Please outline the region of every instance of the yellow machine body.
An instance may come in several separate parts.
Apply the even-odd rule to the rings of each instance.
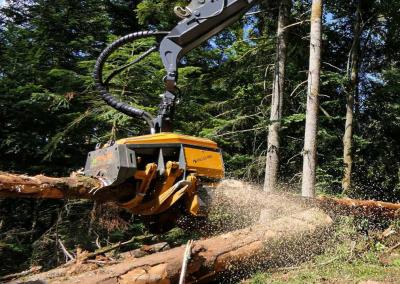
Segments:
[[[201,147],[213,149],[218,149],[217,143],[213,141],[208,139],[190,136],[181,134],[164,132],[164,133],[153,134],[134,137],[122,139],[117,141],[117,144],[142,145],[141,144],[153,145],[180,144],[184,144]]]
[[[224,178],[224,166],[221,151],[215,142],[207,139],[172,133],[160,133],[122,139],[117,141],[112,145],[89,153],[87,167],[88,175],[95,176],[99,178],[109,178],[111,187],[117,184],[126,184],[132,187],[134,197],[129,200],[125,200],[119,204],[131,212],[141,215],[156,215],[164,212],[179,202],[188,214],[195,215],[201,215],[200,209],[202,204],[198,192],[198,188],[203,181],[214,181]],[[103,161],[105,156],[109,167],[106,171],[102,171],[105,166],[98,167],[99,161]]]
[[[137,146],[144,146],[144,145],[163,148],[168,148],[168,146],[178,145],[182,147],[184,160],[184,164],[179,165],[185,170],[197,176],[220,179],[224,177],[224,166],[221,152],[216,143],[208,139],[173,133],[160,133],[158,134],[154,134],[122,139],[116,142],[118,144]]]

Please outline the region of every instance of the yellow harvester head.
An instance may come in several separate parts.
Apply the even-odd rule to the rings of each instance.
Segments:
[[[110,146],[99,149],[89,153],[85,169],[85,175],[101,179],[106,186],[132,186],[133,199],[122,201],[120,205],[134,213],[142,215],[154,215],[162,213],[179,201],[184,202],[188,213],[198,215],[201,202],[197,191],[200,181],[215,181],[224,177],[224,166],[221,152],[216,143],[208,139],[194,137],[171,133],[160,133],[123,139]]]

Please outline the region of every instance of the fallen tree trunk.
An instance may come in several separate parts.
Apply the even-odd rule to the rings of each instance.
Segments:
[[[103,187],[102,183],[96,179],[74,174],[69,177],[56,178],[48,177],[41,175],[31,177],[23,175],[17,175],[0,172],[0,198],[70,199],[86,199],[95,200],[101,202],[116,202],[132,198],[133,193],[131,187],[122,185],[116,187]],[[318,206],[330,213],[341,215],[351,215],[375,218],[385,217],[386,218],[396,218],[400,216],[400,204],[367,200],[341,199],[326,197],[319,197],[316,199],[305,200],[305,205],[310,204]],[[249,184],[232,180],[228,180],[221,183],[216,191],[221,191],[225,190],[224,196],[234,200],[239,200],[242,205],[248,203],[245,209],[252,207],[268,208],[273,211],[278,212],[283,202],[292,201],[291,204],[297,206],[303,203],[298,196],[290,195],[281,195],[275,194],[267,196]],[[243,190],[249,191],[247,201],[243,199]]]
[[[188,283],[193,282],[205,282],[219,276],[238,272],[238,280],[259,268],[274,266],[282,262],[288,263],[309,257],[321,249],[320,242],[326,237],[333,220],[318,209],[309,209],[296,214],[279,218],[266,225],[260,224],[244,229],[235,231],[208,239],[196,241],[192,249],[186,277]],[[65,275],[65,271],[58,270],[40,274],[14,282],[19,283],[25,281],[43,281],[39,283],[118,283],[122,284],[135,283],[176,283],[179,277],[185,247],[183,246],[163,252],[131,260],[126,260],[122,263],[87,272],[74,276]]]
[[[226,206],[224,210],[237,212],[239,208],[243,208],[241,215],[246,214],[252,214],[252,218],[257,220],[261,213],[253,208],[264,210],[261,215],[268,215],[267,220],[283,214],[293,213],[300,210],[312,207],[319,207],[332,216],[341,215],[347,215],[363,217],[374,219],[384,218],[391,219],[400,218],[400,203],[393,203],[369,200],[360,200],[345,198],[322,197],[312,198],[304,198],[290,193],[272,194],[265,195],[257,186],[239,181],[233,180],[224,180],[216,189],[212,191],[213,198],[212,202],[216,203],[212,207]]]
[[[317,205],[321,208],[327,212],[330,212],[336,215],[349,215],[365,217],[376,219],[383,218],[387,218],[391,219],[400,218],[400,204],[369,200],[359,200],[344,198],[346,199],[340,199],[328,197],[318,197],[316,200]]]
[[[1,277],[0,278],[0,283],[2,283],[6,281],[10,281],[10,280],[18,278],[35,273],[40,271],[43,268],[40,266],[34,266],[27,270],[21,272],[8,275]]]
[[[23,175],[17,175],[1,172],[0,173],[0,198],[23,198],[46,199],[86,199],[95,200],[101,202],[110,202],[122,200],[128,196],[132,195],[132,189],[127,187],[122,186],[113,188],[111,187],[105,188],[99,180],[92,178],[74,174],[69,177],[55,178],[40,175],[32,177]]]

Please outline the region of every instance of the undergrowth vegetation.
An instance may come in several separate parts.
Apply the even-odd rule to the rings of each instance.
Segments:
[[[309,261],[293,266],[287,267],[283,267],[265,272],[258,272],[249,280],[244,283],[261,284],[270,283],[361,283],[364,281],[381,281],[381,283],[398,283],[400,276],[400,247],[394,248],[400,244],[400,227],[398,221],[391,224],[383,231],[380,224],[377,228],[372,224],[368,229],[365,225],[360,226],[361,220],[355,220],[349,217],[344,217],[337,220],[332,238],[328,243],[315,245],[321,245],[325,247],[325,251],[320,255],[315,256]]]

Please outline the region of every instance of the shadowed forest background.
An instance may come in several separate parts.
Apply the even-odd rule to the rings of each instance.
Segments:
[[[139,30],[171,30],[178,21],[173,13],[174,6],[181,1],[151,0],[134,1],[116,0],[8,0],[0,10],[0,171],[33,174],[43,173],[52,176],[63,176],[83,168],[87,154],[97,143],[146,133],[148,127],[140,121],[131,119],[105,105],[94,90],[91,73],[96,58],[106,45],[120,36]],[[320,115],[318,137],[317,189],[320,193],[338,195],[342,194],[343,162],[343,138],[345,130],[346,100],[349,90],[349,55],[353,48],[355,12],[361,10],[358,81],[354,107],[353,166],[351,190],[346,193],[352,198],[373,199],[396,202],[400,201],[400,65],[400,34],[399,1],[379,1],[365,0],[358,6],[358,1],[326,1],[324,8]],[[266,1],[256,7],[244,19],[189,54],[181,62],[179,86],[180,98],[175,119],[176,132],[210,138],[223,149],[227,176],[259,183],[263,183],[276,45],[277,1]],[[49,268],[63,262],[64,258],[58,247],[57,238],[61,238],[68,247],[81,246],[90,250],[97,239],[105,243],[116,242],[144,233],[146,229],[139,219],[115,208],[97,205],[87,201],[0,200],[0,274],[7,274],[37,264]],[[282,190],[298,191],[301,183],[302,158],[308,73],[310,1],[294,1],[290,12],[284,103],[281,136],[279,184]],[[155,113],[163,87],[164,70],[158,56],[154,55],[117,79],[119,93],[136,105]],[[129,60],[131,50],[125,47],[114,57],[115,62]]]

